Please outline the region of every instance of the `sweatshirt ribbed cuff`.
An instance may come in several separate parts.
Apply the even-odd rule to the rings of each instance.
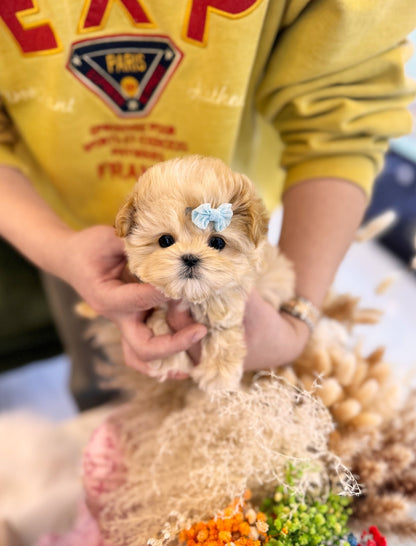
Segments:
[[[288,169],[283,191],[287,190],[298,183],[311,179],[328,178],[337,178],[352,182],[359,186],[364,192],[369,200],[371,196],[376,173],[376,168],[372,160],[366,157],[359,155],[351,155],[345,156],[335,156],[311,159],[290,167]]]

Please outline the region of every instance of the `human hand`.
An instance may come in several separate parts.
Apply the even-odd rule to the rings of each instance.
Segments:
[[[257,290],[253,290],[247,301],[244,320],[247,349],[244,365],[246,371],[264,370],[271,369],[292,362],[302,353],[310,335],[310,330],[304,322],[286,313],[280,313],[262,298]]]
[[[253,290],[247,301],[244,320],[245,335],[247,347],[247,352],[244,363],[245,370],[250,371],[269,369],[291,362],[299,356],[303,350],[309,337],[310,333],[308,326],[303,322],[285,313],[280,313],[262,298],[257,290]],[[169,305],[168,322],[174,332],[195,323],[190,314],[175,302]],[[199,344],[194,344],[187,352],[196,365],[199,361],[201,349]]]
[[[145,321],[152,308],[167,301],[164,295],[149,284],[140,284],[132,277],[126,278],[126,261],[123,242],[115,235],[113,228],[106,226],[96,226],[77,232],[72,232],[62,250],[65,256],[65,268],[61,275],[97,313],[110,319],[117,324],[121,332],[123,353],[127,365],[146,374],[151,371],[150,362],[188,349],[206,334],[206,328],[194,322],[188,324],[171,334],[156,336],[146,325]]]

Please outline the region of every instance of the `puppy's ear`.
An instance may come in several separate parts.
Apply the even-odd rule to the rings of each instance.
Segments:
[[[249,226],[249,234],[256,247],[262,239],[267,236],[269,222],[269,218],[267,214],[263,203],[261,199],[254,196],[250,204],[248,213],[250,218]]]
[[[253,183],[244,175],[238,174],[238,179],[237,190],[232,199],[234,215],[241,218],[248,233],[249,237],[256,247],[266,235],[268,230],[269,219],[264,205],[261,199],[255,194]]]
[[[134,193],[127,198],[127,199],[118,212],[116,218],[115,223],[116,235],[122,238],[127,236],[132,230],[134,223],[134,214],[136,210],[134,197]]]

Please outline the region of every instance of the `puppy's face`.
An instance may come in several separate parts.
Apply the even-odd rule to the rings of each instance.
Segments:
[[[191,156],[158,164],[148,170],[138,181],[132,193],[118,214],[116,220],[116,234],[125,239],[130,271],[144,282],[152,283],[167,296],[174,299],[185,299],[193,303],[201,302],[223,290],[240,286],[244,288],[253,279],[257,256],[256,250],[265,237],[267,230],[267,218],[263,205],[255,193],[251,182],[242,175],[234,173],[220,160],[195,156]],[[197,226],[192,220],[192,210],[204,203],[209,203],[213,209],[224,203],[231,203],[233,214],[229,225],[221,231],[216,231],[214,223],[210,222],[205,229]]]

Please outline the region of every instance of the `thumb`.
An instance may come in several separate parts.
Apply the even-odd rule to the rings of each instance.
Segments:
[[[115,313],[129,313],[148,310],[153,308],[167,301],[167,298],[158,290],[153,286],[149,284],[133,283],[125,283],[115,280],[108,283],[106,287],[105,299],[108,303],[108,309]]]
[[[182,301],[176,300],[172,300],[168,302],[167,317],[166,317],[168,324],[173,331],[177,331],[187,326],[195,323],[195,321],[190,313],[189,308],[184,305]]]

